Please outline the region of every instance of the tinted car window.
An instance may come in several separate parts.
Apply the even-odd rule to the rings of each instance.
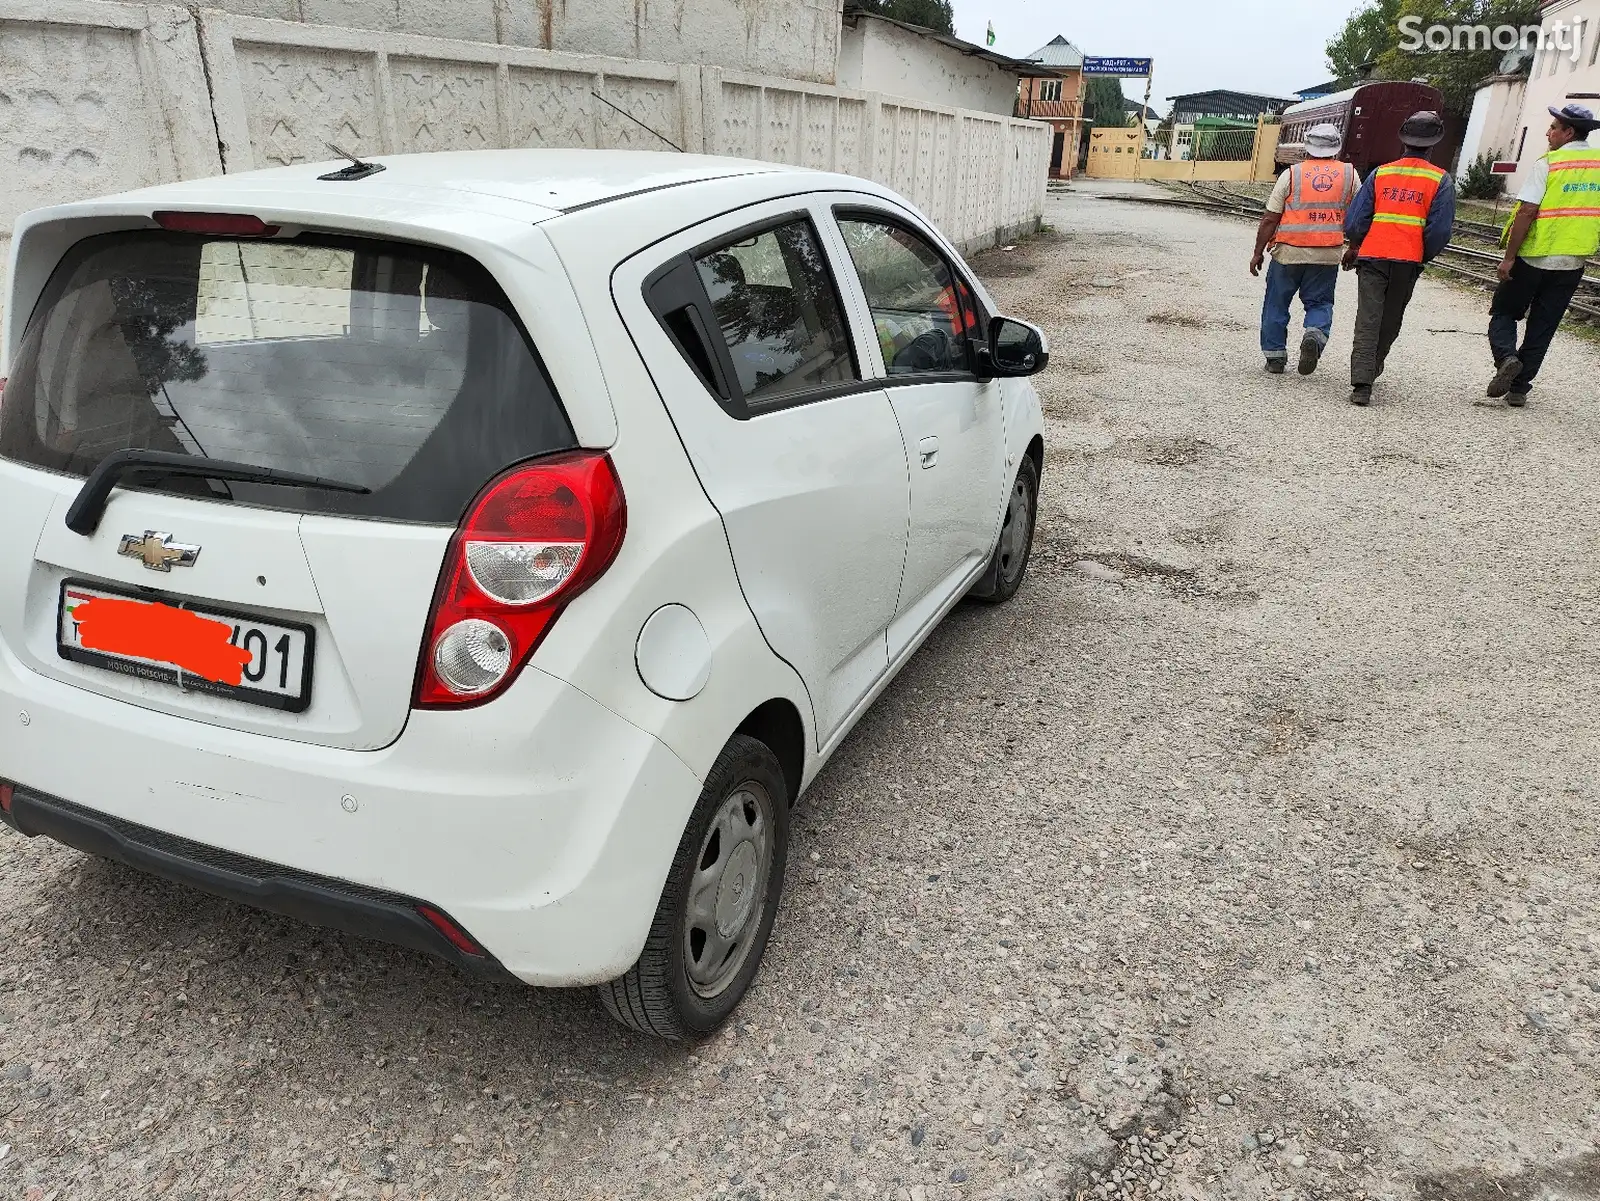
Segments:
[[[867,299],[889,375],[900,375],[969,370],[969,337],[976,324],[975,307],[966,285],[953,274],[942,256],[922,238],[899,225],[853,216],[840,219],[840,227]]]
[[[499,287],[479,263],[451,252],[360,239],[226,240],[157,231],[96,236],[76,245],[58,266],[26,328],[0,410],[0,456],[82,477],[113,451],[135,447],[238,461],[369,486],[370,496],[203,481],[142,480],[136,485],[302,511],[452,524],[491,476],[518,460],[576,445],[573,432],[538,357]]]
[[[753,403],[859,378],[837,295],[820,246],[809,221],[799,219],[696,256],[694,263],[709,297],[746,401]]]

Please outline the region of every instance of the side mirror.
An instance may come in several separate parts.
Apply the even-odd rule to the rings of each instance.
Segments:
[[[984,374],[991,377],[1022,377],[1034,375],[1044,370],[1049,360],[1048,342],[1042,330],[1032,324],[1013,318],[997,316],[990,323],[987,347],[982,348]]]

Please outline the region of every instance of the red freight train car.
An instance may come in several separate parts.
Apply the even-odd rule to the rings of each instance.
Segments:
[[[1305,101],[1284,110],[1276,161],[1280,170],[1305,158],[1304,139],[1309,128],[1327,122],[1342,130],[1344,143],[1340,158],[1353,164],[1363,177],[1375,167],[1402,156],[1399,127],[1411,114],[1425,109],[1443,113],[1443,95],[1430,84],[1415,82],[1370,82],[1345,91]]]

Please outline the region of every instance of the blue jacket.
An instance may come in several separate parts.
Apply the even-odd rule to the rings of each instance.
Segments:
[[[1432,261],[1449,243],[1455,218],[1456,202],[1455,185],[1452,177],[1445,173],[1428,213],[1424,230],[1424,262]],[[1347,212],[1344,227],[1346,238],[1353,245],[1359,246],[1364,240],[1370,228],[1375,210],[1375,183],[1378,173],[1376,169],[1368,174]]]

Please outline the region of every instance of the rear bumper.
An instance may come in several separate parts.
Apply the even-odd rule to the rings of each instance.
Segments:
[[[9,812],[0,812],[0,819],[30,838],[43,835],[70,846],[224,898],[314,924],[428,953],[490,977],[508,975],[492,954],[466,952],[421,915],[421,900],[365,887],[206,846],[87,809],[72,802],[17,787]]]
[[[597,984],[626,972],[642,949],[674,854],[702,783],[663,743],[572,687],[530,666],[493,704],[462,712],[413,712],[400,739],[381,751],[348,751],[216,727],[93,694],[31,672],[0,646],[0,777],[18,783],[15,825],[252,904],[414,947],[419,933],[408,915],[420,901],[447,915],[508,972],[532,985]],[[439,952],[433,934],[423,930],[421,950]]]

